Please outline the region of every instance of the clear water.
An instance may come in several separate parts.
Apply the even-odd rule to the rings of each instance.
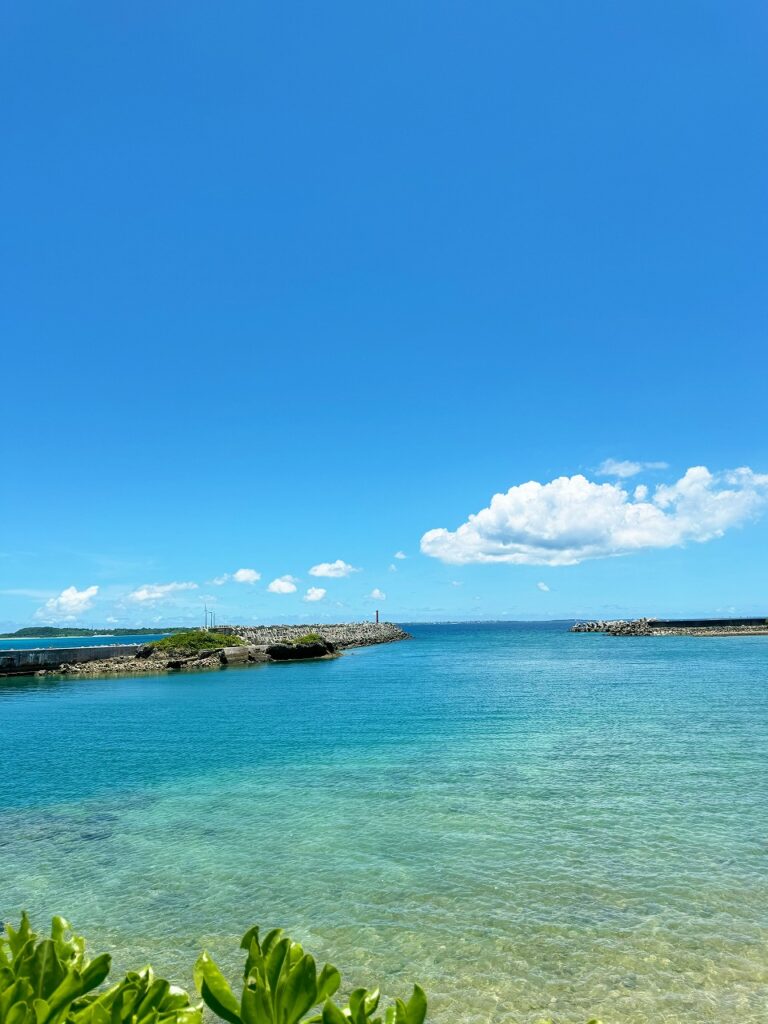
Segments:
[[[124,636],[117,637],[109,636],[74,637],[38,638],[0,638],[0,650],[21,650],[47,648],[56,648],[97,646],[115,644],[137,644],[144,643],[159,639],[168,634],[162,633],[148,635]]]
[[[63,911],[100,947],[114,949],[122,967],[150,960],[177,981],[189,982],[191,961],[204,945],[234,971],[238,936],[253,922],[287,927],[319,957],[338,963],[350,984],[381,982],[389,994],[401,993],[416,979],[428,990],[433,1022],[532,1021],[543,1015],[571,1023],[597,1013],[608,1022],[765,1022],[768,991],[768,638],[614,638],[571,634],[554,625],[414,626],[412,642],[350,652],[339,660],[160,678],[0,681],[0,912],[7,918],[27,906],[38,919]]]

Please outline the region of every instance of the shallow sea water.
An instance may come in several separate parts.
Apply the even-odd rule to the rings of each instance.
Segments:
[[[532,1021],[544,1015],[568,1024],[599,1014],[606,1022],[765,1022],[768,996],[768,638],[618,638],[568,633],[563,623],[412,626],[413,641],[350,652],[337,661],[228,670],[220,673],[117,680],[0,680],[0,914],[8,920],[26,906],[38,921],[63,912],[96,948],[113,950],[120,968],[146,963],[189,985],[193,959],[204,945],[234,972],[239,936],[253,923],[286,928],[318,957],[339,965],[349,985],[381,983],[388,995],[402,994],[417,979],[428,991],[432,1022]]]

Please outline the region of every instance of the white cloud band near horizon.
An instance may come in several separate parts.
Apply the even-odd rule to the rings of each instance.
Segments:
[[[676,483],[656,486],[650,498],[648,488],[642,484],[631,494],[619,483],[594,483],[582,475],[561,477],[544,484],[532,480],[493,496],[488,507],[472,515],[454,531],[443,528],[428,530],[421,539],[421,552],[449,564],[494,563],[561,566],[578,564],[584,560],[630,554],[641,550],[676,547],[689,542],[702,543],[721,536],[728,530],[756,518],[768,502],[768,474],[758,474],[747,466],[712,474],[705,466],[690,467]]]
[[[261,579],[261,573],[251,568],[241,568],[232,573],[225,573],[209,581],[212,585],[221,586],[229,582],[233,582],[253,585]]]
[[[354,573],[362,571],[341,559],[332,562],[320,563],[311,567],[308,571],[310,576],[330,578],[342,578]]]
[[[619,460],[608,458],[602,462],[595,472],[599,476],[608,476],[617,477],[622,479],[634,476],[645,470],[663,470],[669,468],[668,463],[662,461],[650,462],[641,462],[629,460]]]
[[[191,581],[184,582],[172,582],[165,584],[146,584],[138,588],[127,595],[127,600],[137,603],[144,603],[160,601],[174,593],[198,589],[198,584]]]

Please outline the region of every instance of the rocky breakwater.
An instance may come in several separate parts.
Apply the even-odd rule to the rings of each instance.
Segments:
[[[211,648],[188,655],[171,653],[154,649],[149,645],[140,646],[135,654],[81,663],[64,663],[57,667],[37,672],[36,675],[60,675],[80,677],[99,677],[117,675],[159,674],[173,672],[207,670],[224,668],[230,665],[241,665],[265,663],[271,660],[263,646],[252,645],[234,646],[220,646],[212,639]]]
[[[639,619],[635,620],[595,620],[580,622],[571,627],[571,632],[597,632],[615,636],[648,636],[653,635],[649,619]]]
[[[409,639],[410,635],[395,624],[386,622],[382,623],[363,622],[354,623],[301,625],[245,626],[217,626],[215,632],[238,636],[248,644],[269,645],[292,643],[306,635],[317,636],[340,650],[352,647],[367,646]]]
[[[571,627],[571,632],[598,632],[613,636],[650,636],[654,637],[673,636],[702,637],[749,636],[768,635],[768,619],[759,618],[747,619],[691,620],[663,620],[647,618],[632,620],[596,620],[580,622]]]

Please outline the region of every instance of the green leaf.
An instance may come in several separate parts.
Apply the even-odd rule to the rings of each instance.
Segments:
[[[207,953],[203,952],[197,962],[195,969],[195,980],[201,995],[206,1004],[216,1015],[232,1024],[241,1024],[239,1013],[240,1006],[226,980],[216,965],[210,958]]]
[[[376,988],[368,995],[365,1001],[365,1011],[366,1017],[370,1017],[378,1007],[380,999],[380,992],[379,988]]]
[[[310,955],[304,955],[298,963],[290,970],[285,987],[282,994],[282,1007],[276,1010],[277,1024],[296,1024],[317,1002],[317,974],[314,958]]]
[[[323,1006],[322,1017],[322,1024],[349,1024],[348,1018],[344,1014],[329,998]]]
[[[274,1024],[274,1017],[271,996],[266,984],[265,979],[258,975],[243,990],[241,1002],[241,1013],[243,1024]]]
[[[259,926],[253,926],[243,936],[239,947],[248,951],[250,948],[252,943],[255,941],[258,947],[259,941]]]
[[[338,969],[334,966],[330,964],[325,964],[318,977],[317,986],[317,1003],[323,1002],[337,991],[341,983],[341,975]]]
[[[290,942],[289,938],[282,938],[274,944],[265,959],[266,980],[274,1003],[276,999],[281,976],[286,959],[289,953]],[[275,1004],[275,1016],[279,1021],[279,1015]]]
[[[426,1017],[427,1009],[427,1001],[426,996],[422,988],[416,984],[414,986],[412,995],[406,1007],[407,1017],[408,1024],[423,1024]]]

